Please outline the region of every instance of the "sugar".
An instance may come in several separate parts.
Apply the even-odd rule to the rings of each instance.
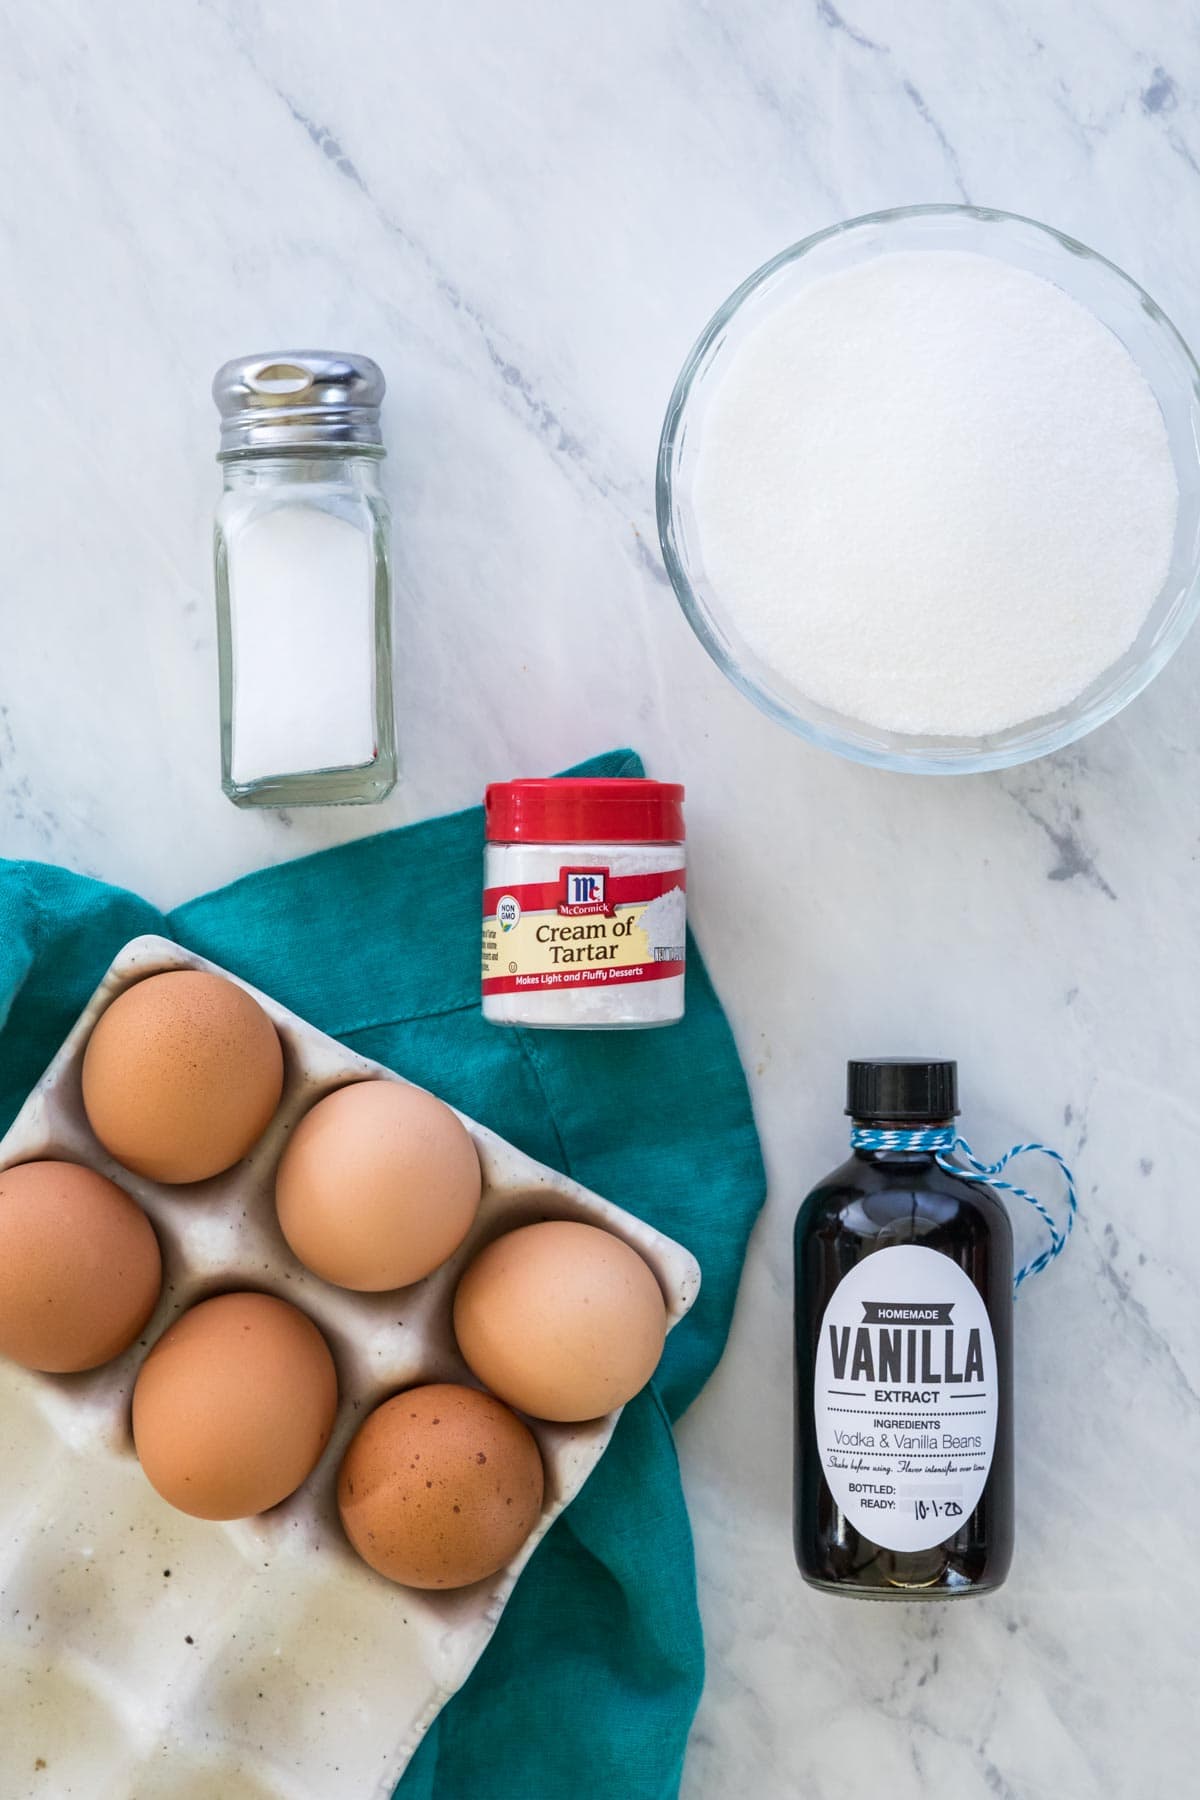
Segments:
[[[891,253],[817,282],[762,321],[739,348],[711,403],[696,473],[695,504],[701,554],[724,610],[753,653],[814,702],[865,723],[903,734],[982,736],[1065,707],[1129,649],[1166,578],[1179,496],[1164,419],[1142,371],[1113,332],[1055,284],[986,256],[961,251]]]
[[[229,535],[229,582],[234,681],[231,773],[239,784],[279,774],[367,764],[375,750],[372,620],[374,573],[370,535],[355,524],[316,506],[283,505],[258,515]]]

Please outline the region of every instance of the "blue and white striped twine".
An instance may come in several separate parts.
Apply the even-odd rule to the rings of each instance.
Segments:
[[[1014,1145],[996,1163],[984,1164],[952,1127],[913,1129],[885,1129],[854,1125],[851,1132],[851,1147],[863,1150],[932,1152],[937,1163],[946,1173],[969,1182],[979,1182],[1021,1198],[1033,1207],[1047,1227],[1051,1238],[1048,1246],[1019,1270],[1014,1279],[1014,1296],[1027,1278],[1041,1272],[1062,1252],[1074,1226],[1078,1205],[1074,1178],[1064,1158],[1056,1151],[1038,1142]],[[1038,1197],[1016,1184],[1000,1178],[1007,1165],[1021,1155],[1038,1153],[1055,1162],[1067,1183],[1067,1214],[1065,1227],[1060,1229],[1050,1211]]]

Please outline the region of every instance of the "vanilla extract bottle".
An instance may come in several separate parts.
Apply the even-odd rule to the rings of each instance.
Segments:
[[[1011,1558],[1013,1530],[1012,1318],[1013,1312],[1013,1237],[1006,1207],[990,1189],[953,1171],[958,1074],[954,1062],[893,1059],[849,1064],[847,1111],[852,1121],[850,1159],[813,1189],[800,1210],[795,1226],[795,1550],[805,1581],[827,1591],[869,1599],[945,1599],[988,1592],[1003,1583]]]

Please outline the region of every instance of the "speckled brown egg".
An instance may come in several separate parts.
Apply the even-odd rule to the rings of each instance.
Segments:
[[[261,1136],[279,1104],[283,1083],[283,1055],[275,1026],[251,995],[229,979],[201,971],[171,971],[145,978],[120,994],[99,1018],[88,1043],[82,1069],[83,1104],[95,1136],[118,1162],[139,1174],[164,1183],[183,1184],[210,1178],[243,1158]]]
[[[206,1519],[225,1520],[260,1514],[294,1492],[313,1470],[332,1432],[337,1402],[337,1377],[329,1349],[312,1320],[287,1302],[259,1293],[239,1292],[214,1297],[191,1308],[158,1340],[139,1373],[133,1396],[133,1431],[136,1450],[147,1478],[163,1498],[183,1512]]]
[[[160,1293],[161,1261],[156,1235],[144,1211],[119,1187],[91,1169],[60,1160],[41,1160],[0,1171],[0,1353],[27,1367],[53,1373],[75,1372],[99,1366],[125,1350],[146,1324]]]
[[[454,1303],[454,1328],[462,1355],[477,1378],[508,1403],[533,1416],[558,1422],[593,1419],[624,1404],[649,1381],[663,1351],[667,1311],[656,1277],[641,1256],[624,1241],[595,1226],[575,1221],[546,1221],[519,1228],[493,1241],[474,1259],[459,1284]]]
[[[277,1172],[276,1203],[281,1230],[298,1259],[324,1280],[357,1291],[381,1291],[405,1286],[428,1275],[457,1249],[473,1223],[481,1198],[481,1171],[473,1140],[455,1113],[439,1099],[415,1086],[379,1079],[343,1087],[321,1100],[306,1114],[291,1137]]]
[[[462,1587],[494,1574],[512,1559],[538,1522],[543,1501],[544,1471],[537,1443],[527,1426],[499,1401],[477,1390],[453,1384],[436,1384],[408,1390],[380,1406],[367,1418],[348,1448],[339,1473],[338,1502],[344,1528],[354,1549],[374,1570],[396,1582],[426,1590]]]

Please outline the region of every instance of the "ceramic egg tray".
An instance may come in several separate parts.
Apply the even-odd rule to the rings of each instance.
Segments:
[[[361,1077],[401,1078],[353,1053],[252,989],[280,1031],[286,1067],[283,1103],[249,1158],[215,1179],[180,1189],[154,1184],[116,1166],[91,1135],[81,1104],[80,1067],[87,1036],[102,1011],[126,986],[156,971],[214,966],[161,938],[141,937],[125,947],[0,1146],[0,1167],[45,1156],[80,1161],[115,1179],[144,1205],[164,1252],[164,1290],[140,1341],[103,1369],[69,1377],[35,1375],[0,1361],[0,1797],[11,1800],[372,1800],[389,1794],[432,1719],[476,1663],[530,1554],[603,1455],[618,1415],[574,1427],[531,1421],[546,1464],[546,1500],[537,1529],[517,1557],[496,1577],[457,1592],[419,1593],[376,1576],[351,1551],[336,1516],[336,1473],[347,1442],[374,1405],[403,1387],[434,1380],[470,1380],[451,1333],[451,1297],[464,1264],[492,1236],[540,1217],[578,1218],[603,1226],[635,1247],[658,1275],[673,1326],[695,1300],[700,1270],[681,1247],[465,1118],[483,1164],[483,1205],[467,1242],[447,1265],[405,1291],[363,1296],[325,1285],[294,1260],[276,1224],[272,1197],[275,1166],[291,1129],[319,1096]],[[324,1332],[337,1364],[341,1400],[333,1438],[313,1475],[293,1497],[265,1515],[228,1525],[199,1521],[169,1508],[140,1473],[129,1428],[132,1385],[147,1349],[183,1310],[218,1291],[254,1288],[296,1302]]]

